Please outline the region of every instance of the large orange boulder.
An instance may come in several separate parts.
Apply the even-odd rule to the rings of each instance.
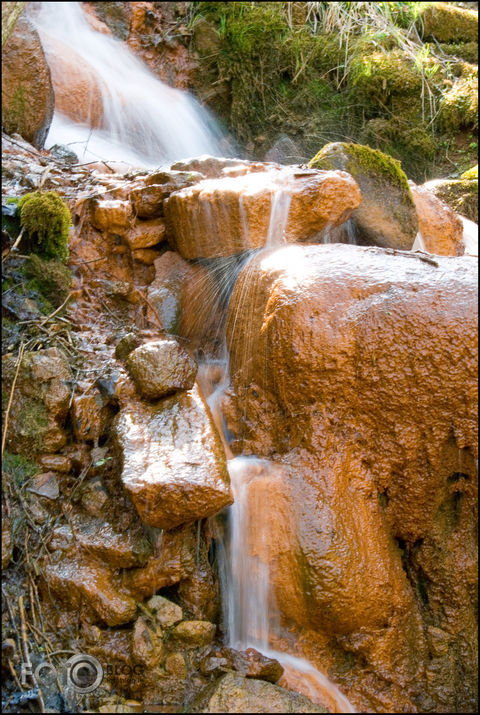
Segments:
[[[270,458],[270,466],[251,483],[250,522],[256,528],[245,540],[247,550],[269,565],[273,599],[280,611],[284,625],[297,634],[297,650],[328,671],[358,709],[379,712],[451,710],[473,712],[476,706],[475,667],[469,654],[476,649],[476,578],[477,548],[475,532],[477,464],[477,266],[474,257],[436,257],[434,262],[416,254],[390,255],[382,249],[339,245],[291,246],[258,254],[239,275],[230,303],[227,328],[235,420],[230,420],[235,450]]]
[[[361,194],[355,180],[345,172],[308,170],[295,167],[274,167],[269,171],[261,171],[245,175],[207,180],[173,193],[164,203],[165,213],[170,229],[172,244],[185,259],[225,257],[274,243],[315,240],[325,228],[343,223],[360,204]]]
[[[27,18],[23,15],[19,19],[2,52],[2,127],[8,134],[19,133],[26,140],[38,148],[43,147],[52,120],[54,108],[54,95],[50,71],[42,47],[39,36]]]

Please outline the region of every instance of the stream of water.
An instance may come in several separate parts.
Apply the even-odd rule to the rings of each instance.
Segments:
[[[41,37],[48,63],[59,69],[58,74],[62,75],[62,61],[69,61],[65,68],[65,83],[75,84],[75,78],[68,78],[72,61],[80,67],[84,65],[95,80],[88,89],[91,93],[98,89],[103,107],[103,116],[100,127],[95,128],[86,123],[75,122],[56,111],[46,143],[47,148],[55,144],[68,144],[83,162],[99,160],[122,161],[129,165],[151,167],[202,154],[221,155],[226,153],[222,132],[210,114],[188,93],[170,87],[161,81],[118,39],[95,31],[88,22],[78,2],[41,2],[31,9],[31,17]],[[72,103],[76,95],[72,89]],[[86,98],[92,102],[94,97]]]

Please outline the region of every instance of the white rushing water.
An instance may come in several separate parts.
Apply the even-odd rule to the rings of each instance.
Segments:
[[[222,134],[210,114],[188,93],[170,87],[158,79],[120,40],[93,30],[89,24],[78,2],[44,2],[35,4],[31,12],[31,17],[42,39],[48,62],[62,67],[62,47],[66,48],[65,55],[71,62],[73,57],[80,58],[95,76],[103,103],[103,119],[101,129],[79,124],[56,111],[47,140],[47,148],[57,143],[70,145],[82,161],[108,160],[120,161],[139,166],[155,166],[203,154],[226,155],[225,143],[221,148]]]
[[[200,366],[198,378],[218,428],[222,435],[228,460],[227,464],[235,503],[228,509],[228,538],[221,538],[219,529],[216,540],[222,593],[223,619],[228,645],[238,650],[254,648],[269,657],[278,660],[284,668],[282,684],[328,707],[330,712],[346,713],[355,712],[351,703],[325,675],[304,658],[274,649],[271,644],[283,637],[280,615],[271,585],[270,558],[273,554],[269,525],[261,517],[264,510],[264,499],[282,468],[280,464],[250,455],[233,456],[228,444],[229,435],[222,412],[222,398],[230,385],[227,349],[225,343],[223,359],[207,362]],[[264,250],[270,254],[272,248],[284,246],[291,199],[288,189],[288,179],[271,191],[270,221]],[[240,217],[243,222],[244,233],[248,231],[243,204],[240,196]],[[223,371],[223,378],[216,372]],[[212,374],[217,376],[211,381]]]

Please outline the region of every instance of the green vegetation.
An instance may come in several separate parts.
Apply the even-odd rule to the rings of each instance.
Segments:
[[[22,240],[22,249],[30,252],[34,252],[45,258],[66,262],[68,258],[68,238],[71,219],[69,208],[56,192],[38,192],[24,195],[18,203],[20,214],[20,222],[24,232]]]
[[[216,113],[223,117],[229,129],[252,157],[262,159],[278,139],[286,135],[298,148],[299,156],[292,160],[308,160],[325,143],[335,141],[365,142],[400,160],[407,174],[417,181],[422,181],[434,174],[436,163],[444,160],[444,148],[459,132],[477,130],[476,68],[467,62],[477,61],[478,46],[471,32],[476,20],[474,12],[441,3],[384,2],[380,3],[334,3],[194,2],[191,23],[194,44],[202,61],[198,82],[200,95],[208,82],[208,99]],[[418,32],[433,42],[420,42]]]
[[[477,165],[471,168],[466,171],[461,175],[461,179],[468,180],[478,180],[478,163]]]
[[[29,461],[28,459],[21,455],[15,454],[5,451],[3,455],[2,466],[2,472],[14,478],[16,485],[21,486],[26,481],[36,474],[39,470],[38,466]]]
[[[42,259],[35,254],[31,254],[25,264],[25,275],[35,281],[39,291],[54,307],[58,307],[64,302],[68,295],[72,284],[72,276],[70,270],[64,265],[58,261],[47,261]]]

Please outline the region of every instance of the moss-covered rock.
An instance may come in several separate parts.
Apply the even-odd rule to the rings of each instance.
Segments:
[[[388,155],[364,145],[344,143],[333,143],[325,146],[310,162],[310,166],[319,169],[340,169],[348,172],[354,177],[362,192],[362,205],[352,213],[352,217],[358,228],[362,241],[368,245],[376,245],[406,250],[411,248],[418,230],[418,222],[415,206],[406,175],[401,168],[400,163]]]
[[[457,132],[464,128],[478,128],[478,75],[477,71],[462,73],[462,75],[454,83],[450,90],[443,94],[440,102],[439,121],[443,129],[451,133]]]
[[[463,172],[460,178],[466,180],[478,180],[478,164]]]
[[[72,284],[72,275],[70,270],[61,262],[54,260],[44,260],[35,254],[31,254],[26,261],[24,270],[27,277],[35,280],[41,292],[54,308],[59,306],[64,302],[68,295]]]
[[[57,348],[50,348],[45,350],[24,353],[19,369],[9,414],[6,445],[8,450],[14,453],[23,455],[29,458],[39,452],[56,452],[66,443],[66,434],[63,428],[68,411],[70,396],[70,383],[72,376],[67,360]],[[2,411],[6,410],[17,368],[17,356],[8,353],[2,359]]]
[[[435,39],[440,42],[476,42],[478,35],[478,12],[458,7],[452,3],[442,2],[433,3],[425,3],[420,12],[417,22],[417,28],[424,39]]]
[[[355,91],[355,95],[360,99],[364,100],[375,106],[380,102],[385,105],[393,94],[403,96],[416,95],[421,91],[422,83],[422,78],[412,59],[404,52],[396,49],[388,52],[383,51],[367,52],[353,57],[349,77],[349,82]]]
[[[18,204],[20,212],[20,222],[25,234],[22,240],[22,249],[37,253],[48,259],[54,259],[65,262],[68,258],[68,238],[71,219],[69,208],[55,191],[46,192],[38,191],[22,197]]]
[[[426,188],[452,208],[455,212],[464,216],[478,224],[478,179],[468,179],[462,178],[457,180],[450,179],[442,180],[434,180],[425,184]]]
[[[478,42],[472,41],[473,42],[449,43],[439,43],[438,47],[439,47],[441,51],[447,55],[460,58],[471,63],[478,64]],[[432,50],[435,50],[435,45],[432,45]]]

